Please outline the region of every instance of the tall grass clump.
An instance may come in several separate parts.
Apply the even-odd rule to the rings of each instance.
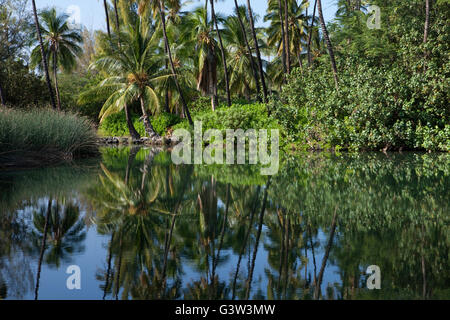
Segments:
[[[0,168],[17,167],[32,167],[53,164],[71,160],[75,158],[94,155],[98,152],[96,132],[91,122],[87,119],[71,113],[56,112],[48,109],[36,109],[27,111],[21,110],[4,109],[0,111]]]

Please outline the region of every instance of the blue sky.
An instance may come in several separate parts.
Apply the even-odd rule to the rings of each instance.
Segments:
[[[72,6],[78,6],[80,10],[80,15],[81,23],[89,29],[106,29],[103,6],[103,0],[36,0],[36,2],[38,9],[53,6],[65,11]],[[322,0],[324,11],[324,15],[327,22],[334,18],[336,0]],[[232,12],[234,8],[234,4],[233,0],[222,0],[217,3],[216,7],[216,11],[224,14],[228,14]],[[260,20],[261,22],[266,10],[267,4],[267,0],[251,0],[253,10],[260,16]],[[199,5],[204,4],[204,0],[191,0],[187,6],[188,9]],[[238,1],[241,5],[247,2],[243,0]]]

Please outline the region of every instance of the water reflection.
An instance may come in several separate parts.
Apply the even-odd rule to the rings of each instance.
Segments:
[[[126,149],[104,149],[100,163],[85,163],[70,167],[0,175],[0,206],[2,213],[0,221],[0,298],[75,298],[62,281],[68,264],[78,264],[82,270],[95,267],[87,286],[76,298],[109,299],[405,299],[450,298],[449,247],[449,156],[411,154],[386,156],[375,154],[338,157],[320,154],[307,154],[285,159],[278,175],[269,178],[259,175],[259,170],[253,166],[174,166],[169,153],[136,148]],[[374,264],[380,266],[382,274],[382,290],[366,289],[366,267]],[[94,254],[89,251],[103,244]]]

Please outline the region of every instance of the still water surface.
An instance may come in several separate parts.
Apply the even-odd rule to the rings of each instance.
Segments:
[[[270,178],[259,175],[259,168],[252,166],[174,166],[169,153],[133,148],[104,148],[101,158],[60,167],[18,172],[0,173],[0,299],[322,299],[450,299],[449,225],[450,219],[450,154],[385,154],[371,153],[340,156],[310,153],[285,158],[277,175]],[[68,290],[66,268],[75,264],[81,268],[81,290]],[[375,264],[381,269],[381,290],[368,290],[366,268]]]

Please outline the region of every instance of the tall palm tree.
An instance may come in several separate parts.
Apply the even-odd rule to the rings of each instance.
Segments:
[[[224,75],[226,88],[227,100],[228,106],[231,106],[231,101],[230,88],[228,71],[226,58],[225,51],[221,35],[218,24],[217,19],[215,12],[214,1],[216,0],[210,0],[211,10],[212,19],[213,19],[219,41],[222,59],[223,66],[224,70]]]
[[[326,26],[323,14],[322,5],[321,0],[317,0],[317,8],[322,31],[327,47],[331,63],[334,81],[337,90],[339,89],[338,78],[337,69],[336,65],[334,52],[333,48]]]
[[[178,80],[176,71],[172,56],[171,50],[169,42],[167,35],[166,22],[165,14],[162,8],[164,5],[164,0],[153,0],[157,2],[158,9],[160,16],[162,27],[165,45],[167,49],[167,54],[171,68],[172,73],[175,84],[179,93],[181,102],[182,102],[183,110],[190,124],[193,125],[193,121],[191,116],[179,83]]]
[[[68,21],[68,15],[64,14],[58,14],[54,8],[40,12],[40,16],[43,22],[41,26],[42,34],[44,39],[43,46],[39,45],[34,48],[31,55],[32,64],[36,66],[41,65],[43,56],[52,65],[55,88],[57,100],[57,107],[61,111],[61,101],[58,83],[58,68],[62,67],[66,71],[71,71],[76,65],[76,58],[82,51],[80,45],[83,40],[80,29],[70,29]]]
[[[109,20],[109,18],[108,5],[106,0],[103,0],[104,7],[105,13],[106,23],[108,36],[111,37],[110,18]]]
[[[245,26],[241,16],[241,10],[237,2],[237,0],[234,0],[235,6],[236,15],[240,24],[243,39],[244,39],[248,52],[252,69],[254,80],[255,80],[258,97],[259,101],[260,99],[260,89],[258,72],[256,64],[254,59],[253,56],[252,50],[248,40],[247,33],[247,29]],[[244,12],[246,11],[244,7]]]
[[[317,0],[315,0],[314,5],[313,13],[312,17],[311,24],[308,31],[309,35],[308,36],[307,50],[308,62],[308,67],[311,67],[312,61],[311,53],[311,49],[312,31],[315,18],[316,11],[317,5]]]
[[[214,27],[213,22],[208,19],[208,15],[207,6],[196,8],[187,18],[183,25],[185,32],[185,38],[189,39],[194,45],[193,50],[195,50],[197,61],[195,61],[197,69],[197,88],[202,94],[211,96],[211,102],[212,110],[215,110],[216,106],[217,92],[217,62],[219,58],[217,55],[217,44],[213,33]]]
[[[285,29],[285,33],[286,41],[285,39],[286,48],[285,53],[286,51],[286,66],[287,74],[290,74],[291,63],[290,60],[290,53],[289,46],[290,42],[289,31],[289,11],[288,0],[284,0],[284,17],[285,21],[284,25]]]
[[[262,62],[261,53],[260,51],[255,27],[253,14],[250,2],[250,0],[247,0],[247,4],[249,17],[250,25],[253,38],[257,56],[260,76],[261,81],[263,89],[264,102],[267,102],[268,96],[268,92],[264,76],[264,72]]]
[[[170,77],[160,70],[159,66],[161,61],[156,58],[154,54],[155,49],[158,45],[159,40],[148,26],[141,24],[138,19],[135,25],[128,25],[121,35],[122,39],[120,47],[112,41],[110,43],[111,50],[94,62],[91,67],[105,71],[108,77],[100,83],[98,87],[83,94],[88,97],[99,91],[109,92],[110,96],[103,106],[99,116],[102,121],[111,114],[119,112],[127,106],[136,101],[140,103],[145,131],[150,138],[159,137],[153,128],[148,112],[149,108],[153,114],[159,112],[159,98],[155,91],[154,85]],[[130,125],[129,127],[132,138],[138,138]]]
[[[34,17],[37,37],[38,38],[41,55],[42,67],[45,74],[46,81],[50,96],[50,98],[53,109],[56,109],[57,107],[55,102],[55,98],[50,79],[48,67],[46,54],[45,53],[44,46],[41,33],[39,21],[36,7],[35,0],[32,0],[33,13]]]

